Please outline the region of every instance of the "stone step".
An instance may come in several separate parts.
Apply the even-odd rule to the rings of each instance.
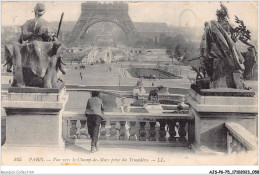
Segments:
[[[178,141],[174,142],[168,142],[170,141],[165,142],[155,141],[141,141],[119,140],[99,140],[101,146],[113,145],[124,146],[140,146],[165,147],[187,147],[187,149],[191,147],[187,141],[183,142]],[[80,144],[89,145],[91,144],[91,139],[87,138],[89,139],[69,139],[66,141],[67,145],[69,144],[82,145]]]

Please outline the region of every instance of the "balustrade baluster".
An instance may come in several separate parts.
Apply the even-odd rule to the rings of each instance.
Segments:
[[[232,136],[229,132],[228,130],[227,133],[227,152],[229,155],[232,151],[231,144],[232,140]]]
[[[185,142],[186,140],[185,135],[186,137],[186,133],[187,133],[185,129],[186,123],[186,121],[179,121],[179,128],[178,133],[180,137],[179,139],[181,142]]]
[[[188,124],[188,138],[189,146],[191,149],[191,144],[194,143],[195,139],[195,131],[194,133],[195,129],[195,123],[193,119],[192,121],[190,121],[186,124]]]
[[[136,128],[135,127],[136,123],[137,122],[133,121],[128,122],[130,123],[130,127],[129,131],[130,137],[129,135],[129,140],[136,141],[137,140],[136,133]]]
[[[156,141],[156,133],[155,126],[156,122],[149,122],[150,126],[149,135],[149,141]]]
[[[105,128],[106,124],[106,121],[101,121],[100,135],[99,139],[100,137],[100,140],[106,140],[107,139],[106,132],[106,126]]]
[[[126,140],[127,139],[126,136],[126,128],[125,124],[126,126],[126,121],[120,121],[120,128],[119,135],[120,133],[119,138],[119,140]]]
[[[118,139],[116,135],[117,134],[116,125],[117,122],[115,121],[110,121],[111,128],[110,131],[110,140],[117,140]]]
[[[176,133],[175,129],[176,125],[176,121],[174,120],[171,120],[167,121],[167,123],[169,127],[169,132],[170,138],[169,136],[169,141],[176,141],[176,137],[175,139]]]
[[[241,144],[242,152],[247,152],[248,150],[246,146],[242,145],[242,142]]]
[[[68,120],[63,120],[62,125],[62,135],[66,142],[67,140],[68,139],[70,134],[69,131],[70,125],[70,121]]]
[[[243,151],[243,147],[239,141],[238,142],[236,149],[236,152],[239,153]]]
[[[77,120],[70,120],[71,125],[69,137],[71,139],[77,139],[77,130],[76,123],[77,125]]]
[[[159,141],[166,141],[166,132],[165,128],[166,122],[165,120],[161,120],[159,121],[160,125],[159,136],[160,134],[159,138]]]
[[[146,132],[145,128],[146,122],[140,122],[139,136],[139,140],[142,141],[146,141]]]
[[[80,124],[81,124],[79,131],[79,137],[78,135],[79,139],[85,139],[89,137],[88,131],[86,127],[86,120],[80,120]]]
[[[231,153],[235,153],[234,152],[236,153],[245,152],[247,151],[247,148],[242,145],[231,133],[232,141],[230,144],[231,149]]]
[[[232,153],[236,152],[236,148],[238,143],[236,139],[232,136],[232,142],[230,144],[231,149],[231,153]]]

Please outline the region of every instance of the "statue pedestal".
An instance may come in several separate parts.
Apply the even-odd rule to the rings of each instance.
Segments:
[[[187,101],[190,106],[190,114],[194,116],[195,119],[194,126],[193,125],[195,131],[194,136],[194,145],[197,150],[200,150],[204,148],[212,150],[219,152],[227,152],[227,130],[225,126],[225,122],[231,122],[238,123],[252,133],[252,134],[257,135],[257,116],[258,110],[257,99],[253,91],[242,90],[236,89],[191,89],[187,97]]]
[[[6,141],[4,145],[5,148],[12,147],[33,147],[54,148],[63,149],[65,145],[62,138],[62,114],[64,110],[65,105],[68,99],[65,87],[61,87],[60,89],[30,88],[31,87],[19,88],[14,88],[12,87],[8,89],[7,101],[2,101],[2,106],[6,112]]]

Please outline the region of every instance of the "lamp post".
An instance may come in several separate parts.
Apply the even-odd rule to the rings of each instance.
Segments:
[[[181,72],[180,61],[179,63],[179,69],[180,75],[181,77]]]
[[[120,86],[120,73],[119,75],[119,88]]]

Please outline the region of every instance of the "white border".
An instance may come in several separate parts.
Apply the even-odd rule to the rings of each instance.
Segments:
[[[208,174],[212,170],[231,170],[229,171],[236,170],[259,170],[259,161],[258,165],[252,166],[4,166],[0,165],[0,171],[10,172],[6,174],[32,174],[25,171],[33,171],[33,174],[200,174],[200,175],[204,174]],[[260,24],[258,22],[258,51],[260,50],[259,33],[259,28]],[[74,1],[72,0],[54,0],[57,1]],[[142,0],[145,1],[160,1],[158,0]],[[235,0],[237,1],[250,1],[248,0]],[[258,5],[258,20],[259,18],[259,7]],[[258,53],[258,65],[260,62]],[[18,0],[7,0],[10,1],[20,1]],[[198,0],[201,1],[210,1],[208,0]],[[188,0],[190,1],[199,1],[197,0]],[[260,132],[258,128],[258,137]],[[0,148],[0,157],[1,155],[1,146]],[[53,1],[51,0],[42,0],[45,1]],[[254,1],[258,2],[258,0],[249,0]],[[258,85],[258,93],[260,89]],[[23,0],[26,1],[33,1],[31,0]],[[118,1],[125,1],[123,0],[115,0]],[[170,0],[162,0],[165,1],[172,1]],[[258,73],[260,69],[258,66],[258,71]],[[105,0],[108,1],[114,1],[112,0]],[[234,0],[228,0],[233,2]],[[258,127],[259,125],[259,119],[258,121]],[[259,159],[259,153],[258,155],[258,161]],[[0,8],[2,8],[1,4]],[[225,0],[223,1],[229,1]],[[1,84],[1,78],[0,81]],[[259,100],[258,103],[259,105]],[[0,161],[1,163],[1,158]]]

